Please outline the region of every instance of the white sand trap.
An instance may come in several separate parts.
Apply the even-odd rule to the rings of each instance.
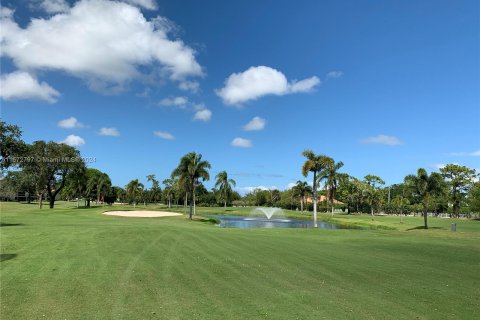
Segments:
[[[172,212],[160,211],[108,211],[103,213],[105,215],[117,216],[128,217],[166,217],[181,216],[181,214]]]

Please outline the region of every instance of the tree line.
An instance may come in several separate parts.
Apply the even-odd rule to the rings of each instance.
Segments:
[[[413,213],[423,215],[426,229],[428,213],[438,214],[447,213],[454,217],[480,212],[480,186],[477,172],[473,169],[456,164],[448,164],[436,172],[429,173],[421,167],[415,174],[407,175],[402,183],[386,186],[384,180],[373,174],[366,175],[362,180],[341,171],[344,163],[306,149],[302,154],[306,158],[300,170],[303,176],[311,178],[311,183],[300,180],[289,190],[253,190],[242,197],[235,189],[236,183],[224,170],[215,175],[215,187],[209,190],[202,184],[210,179],[211,164],[202,158],[201,154],[193,152],[184,155],[172,172],[171,176],[161,182],[152,174],[146,177],[149,184],[147,188],[137,179],[130,181],[125,187],[113,186],[108,174],[86,166],[77,149],[62,143],[39,141],[28,144],[21,139],[21,129],[17,126],[0,121],[0,147],[2,178],[0,186],[0,198],[5,199],[18,199],[20,194],[25,201],[37,200],[41,209],[44,199],[48,200],[49,207],[53,208],[58,199],[82,201],[84,205],[119,202],[132,204],[163,203],[169,207],[181,205],[188,206],[190,219],[197,204],[201,206],[273,206],[302,211],[313,211],[314,221],[316,225],[318,210],[331,212],[342,211],[349,213],[379,213],[405,215]]]

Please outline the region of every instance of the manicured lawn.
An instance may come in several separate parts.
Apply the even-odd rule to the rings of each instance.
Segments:
[[[449,232],[451,219],[430,219],[431,230],[411,229],[422,225],[421,218],[405,218],[401,225],[398,217],[374,217],[337,215],[333,218],[353,223],[376,224],[391,227],[398,230],[241,229],[223,229],[208,223],[187,220],[183,217],[165,218],[124,218],[99,215],[106,208],[75,209],[61,203],[56,209],[37,209],[35,205],[1,203],[1,319],[475,319],[480,311],[478,295],[480,284],[480,221],[458,221],[458,233]],[[199,213],[223,213],[223,208],[198,208]],[[232,209],[241,214],[249,208]]]

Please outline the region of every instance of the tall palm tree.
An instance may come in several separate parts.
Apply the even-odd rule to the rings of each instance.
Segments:
[[[312,194],[312,189],[308,184],[306,181],[302,181],[298,180],[295,185],[292,189],[293,196],[299,199],[300,200],[301,212],[305,211],[304,210],[304,204],[307,194]]]
[[[168,203],[168,208],[171,208],[172,197],[175,196],[175,183],[176,183],[174,179],[166,179],[161,182],[165,185],[164,194],[164,195],[167,199]]]
[[[312,191],[314,215],[314,227],[318,227],[317,224],[317,190],[319,179],[325,176],[325,171],[328,165],[328,162],[330,158],[324,155],[316,155],[312,150],[306,150],[301,154],[308,159],[305,162],[302,167],[302,173],[304,177],[308,176],[309,172],[313,172],[313,186]]]
[[[340,161],[341,162],[334,163],[336,162],[332,159],[331,158],[329,162],[328,160],[328,165],[326,170],[327,190],[327,197],[330,202],[332,216],[334,212],[334,206],[335,196],[337,189],[339,181],[341,178],[341,173],[338,172],[339,169],[343,167],[344,163]]]
[[[210,176],[208,170],[212,167],[208,161],[202,160],[202,155],[195,152],[190,152],[182,157],[179,164],[176,169],[172,172],[172,177],[178,177],[180,184],[185,186],[187,193],[190,193],[190,206],[189,215],[190,221],[192,218],[193,210],[193,206],[195,206],[195,190],[198,183],[201,178],[202,181],[209,180]]]
[[[441,174],[434,172],[429,175],[425,169],[421,168],[417,170],[417,175],[409,175],[405,177],[404,181],[408,189],[421,203],[423,208],[424,222],[424,228],[428,229],[427,217],[428,215],[428,207],[432,198],[433,197],[442,193],[443,189],[443,178]]]
[[[369,204],[372,216],[374,216],[374,209],[376,204],[378,204],[381,198],[381,191],[380,186],[386,183],[379,177],[374,175],[368,174],[364,178],[365,187],[363,191],[365,198],[366,202]]]
[[[142,192],[144,188],[144,185],[137,180],[139,179],[136,179],[129,182],[126,187],[126,191],[127,197],[133,200],[134,206],[135,208],[138,196],[141,195]]]
[[[152,183],[152,186],[150,190],[149,197],[149,201],[153,202],[156,204],[159,199],[161,195],[161,191],[160,187],[159,182],[156,178],[154,174],[151,174],[146,176],[148,181]]]
[[[235,187],[236,185],[236,181],[228,178],[228,175],[226,171],[222,171],[216,175],[216,180],[215,187],[218,187],[219,191],[222,196],[224,200],[224,206],[226,210],[228,200],[232,193],[232,186]]]

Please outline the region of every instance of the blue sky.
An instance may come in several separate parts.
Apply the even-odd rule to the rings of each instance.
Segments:
[[[195,1],[127,0],[122,1],[92,0],[72,1],[56,0],[3,0],[2,5],[1,110],[3,121],[21,125],[26,142],[38,140],[66,141],[77,146],[84,157],[95,157],[96,162],[88,165],[108,173],[115,185],[123,186],[132,179],[146,180],[145,176],[154,173],[161,179],[168,177],[182,155],[191,151],[200,152],[212,165],[211,176],[226,169],[237,182],[238,189],[243,192],[257,186],[284,188],[301,178],[302,150],[307,148],[345,162],[343,171],[360,178],[369,173],[379,175],[389,184],[401,182],[404,176],[421,167],[432,170],[445,163],[457,163],[480,169],[480,33],[478,1]]]

